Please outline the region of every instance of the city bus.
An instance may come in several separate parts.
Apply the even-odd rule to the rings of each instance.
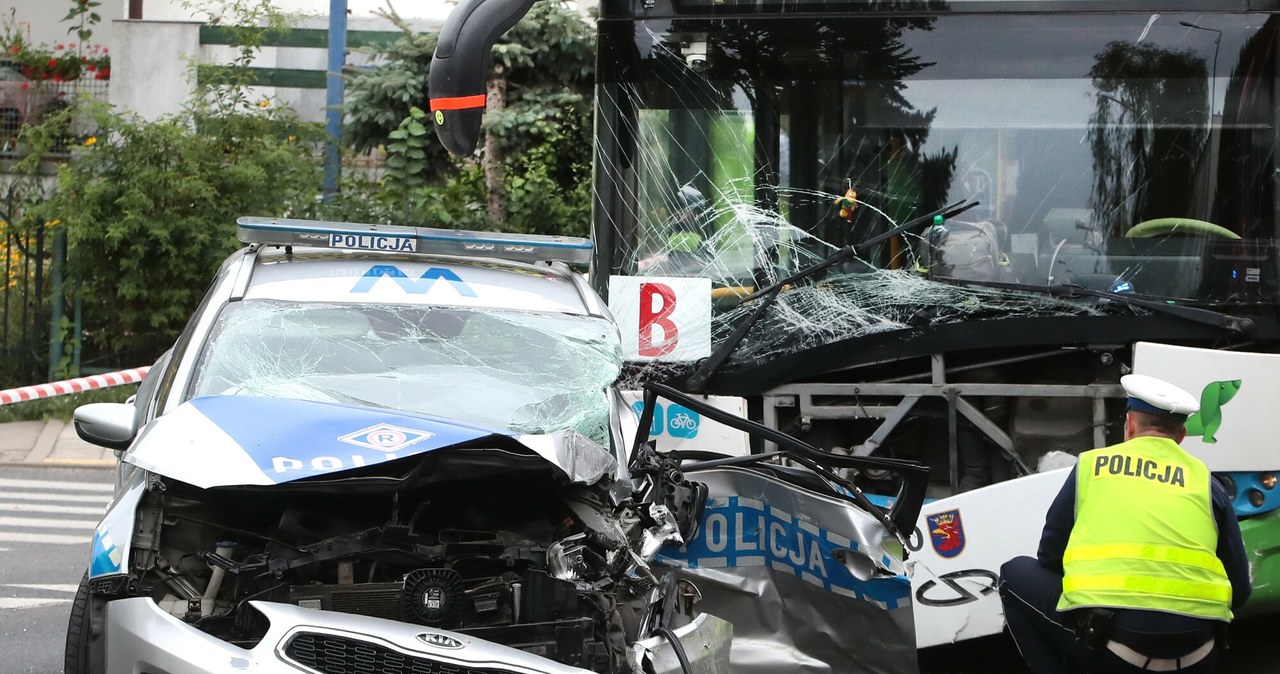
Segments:
[[[1001,487],[1069,463],[1075,453],[1121,440],[1124,397],[1118,378],[1134,369],[1169,377],[1201,398],[1204,411],[1187,445],[1231,485],[1249,545],[1265,560],[1280,499],[1264,416],[1245,429],[1246,410],[1264,410],[1280,391],[1267,369],[1280,349],[1277,167],[1280,2],[1136,0],[954,0],[950,2],[886,2],[847,0],[603,0],[599,9],[595,131],[592,283],[608,300],[630,350],[633,382],[660,381],[686,391],[742,401],[743,414],[835,453],[916,459],[933,467],[932,495],[947,503],[980,493],[985,507],[956,506],[947,530],[926,506],[913,545],[940,558],[974,559],[980,542],[956,527],[994,518],[1007,530],[1021,503]],[[483,57],[494,37],[529,8],[530,0],[487,0],[460,5],[433,63],[431,90],[439,137],[456,154],[474,149],[483,100]],[[991,567],[969,566],[950,578],[918,574],[933,586],[915,591],[918,629],[922,596],[938,608],[997,604]],[[1280,596],[1261,590],[1249,604],[1254,612],[1273,610]],[[920,645],[946,643],[992,632],[934,634]],[[1023,539],[1039,535],[1034,513],[1021,522]],[[857,474],[859,484],[873,492],[881,474]],[[1046,502],[1062,482],[1038,483]],[[1212,354],[1245,355],[1226,363]]]

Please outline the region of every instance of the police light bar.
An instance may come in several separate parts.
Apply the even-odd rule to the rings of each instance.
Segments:
[[[436,254],[494,258],[524,262],[558,261],[574,266],[587,266],[590,262],[593,244],[590,239],[574,237],[442,229],[418,227],[255,217],[242,217],[237,220],[237,236],[242,243],[319,248]]]

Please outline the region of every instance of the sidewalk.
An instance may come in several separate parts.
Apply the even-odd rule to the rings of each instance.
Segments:
[[[52,419],[47,421],[28,421],[4,423],[0,424],[0,465],[31,465],[110,468],[117,464],[114,451],[91,444],[79,439],[71,422]]]

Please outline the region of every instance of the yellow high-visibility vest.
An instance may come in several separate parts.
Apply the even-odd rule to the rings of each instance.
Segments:
[[[1218,533],[1213,514],[1209,469],[1170,438],[1141,437],[1113,446],[1081,453],[1077,467],[1075,522],[1064,555],[1063,593],[1057,607],[1059,611],[1088,607],[1148,609],[1230,622],[1232,589],[1221,560],[1216,555]]]

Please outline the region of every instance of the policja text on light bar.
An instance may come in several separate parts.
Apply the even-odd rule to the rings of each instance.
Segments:
[[[572,266],[587,266],[590,262],[593,243],[589,238],[440,229],[418,227],[255,217],[238,218],[237,236],[242,243],[287,246],[396,252],[409,252],[493,258],[523,262],[559,261]]]

